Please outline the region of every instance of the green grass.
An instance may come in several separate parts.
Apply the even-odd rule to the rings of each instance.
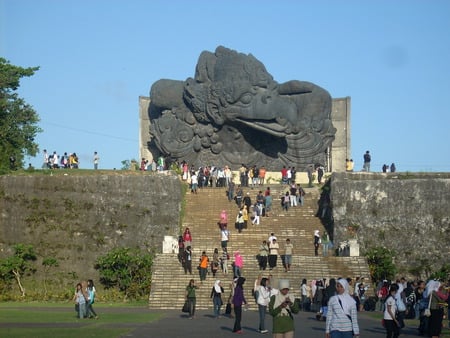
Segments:
[[[12,302],[10,303],[0,303],[0,337],[9,337],[13,338],[20,337],[66,337],[70,338],[89,337],[97,337],[101,338],[120,337],[132,331],[144,323],[148,323],[160,319],[163,314],[148,311],[146,307],[141,304],[95,304],[94,308],[100,319],[77,319],[73,303],[26,303]]]

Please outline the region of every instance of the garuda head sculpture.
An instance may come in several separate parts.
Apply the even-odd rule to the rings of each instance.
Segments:
[[[189,78],[185,81],[179,81],[162,79],[154,83],[151,88],[149,113],[151,121],[151,151],[155,156],[155,150],[163,155],[179,161],[185,160],[195,165],[239,166],[243,163],[250,165],[264,166],[270,170],[277,170],[284,165],[303,169],[308,165],[314,163],[326,163],[326,151],[333,140],[336,131],[330,120],[331,106],[331,98],[328,92],[320,87],[308,82],[292,80],[281,84],[274,81],[261,62],[251,55],[247,55],[219,46],[214,53],[203,51],[199,57],[194,78]]]

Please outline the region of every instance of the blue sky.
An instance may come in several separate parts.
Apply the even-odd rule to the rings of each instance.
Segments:
[[[297,1],[233,0],[223,1],[53,0],[0,0],[0,55],[15,65],[24,67],[41,66],[33,77],[22,80],[19,93],[39,114],[44,131],[37,139],[41,149],[63,153],[78,152],[82,168],[92,168],[92,153],[97,150],[100,155],[100,169],[120,168],[122,160],[139,157],[139,141],[138,97],[149,95],[150,86],[160,78],[179,80],[193,77],[198,57],[203,50],[213,51],[220,45],[245,53],[251,53],[262,62],[277,82],[292,80],[310,81],[328,90],[333,98],[351,96],[351,147],[356,170],[362,168],[362,155],[368,149],[372,154],[372,170],[380,170],[384,163],[395,162],[399,171],[450,171],[450,108],[448,101],[450,94],[450,1],[442,0],[351,1],[335,0]],[[42,158],[26,159],[38,168],[42,164]]]

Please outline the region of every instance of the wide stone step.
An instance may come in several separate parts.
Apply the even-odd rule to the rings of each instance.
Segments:
[[[247,279],[244,289],[246,297],[252,308],[256,308],[256,304],[252,301],[251,294],[251,290],[253,286],[253,282],[261,272],[265,277],[272,273],[274,280],[282,278],[287,278],[291,281],[292,292],[299,297],[301,280],[305,278],[309,281],[313,279],[332,278],[350,276],[368,276],[367,264],[364,258],[360,257],[312,257],[298,256],[294,255],[293,260],[293,264],[290,272],[286,273],[280,264],[273,270],[260,271],[255,260],[254,264],[248,263],[244,265],[243,274]],[[184,299],[184,291],[191,278],[194,278],[200,288],[197,291],[197,305],[199,309],[212,309],[212,304],[210,298],[211,289],[216,279],[221,279],[225,291],[224,302],[229,294],[232,275],[218,272],[214,278],[211,272],[203,284],[199,283],[199,278],[197,270],[195,268],[192,275],[185,275],[181,267],[178,262],[176,255],[170,254],[161,254],[155,259],[155,264],[166,267],[163,270],[155,269],[152,282],[152,291],[149,306],[152,308],[157,308],[176,309],[182,306]],[[173,299],[173,304],[161,304],[166,303],[167,299]],[[249,257],[244,257],[245,261]],[[171,272],[169,275],[167,271]]]
[[[256,259],[262,240],[267,239],[272,231],[277,235],[280,246],[279,254],[283,254],[285,239],[289,237],[294,246],[293,264],[289,273],[285,272],[278,257],[278,267],[271,271],[267,270],[262,272],[264,276],[272,275],[275,281],[281,278],[289,278],[294,294],[299,295],[301,281],[304,277],[309,281],[313,279],[339,277],[370,276],[366,260],[362,257],[314,257],[313,238],[314,230],[324,230],[320,220],[315,216],[320,192],[316,189],[306,189],[305,206],[290,208],[287,212],[282,210],[279,198],[289,188],[278,185],[271,185],[273,199],[273,209],[269,217],[262,217],[260,226],[250,225],[240,235],[234,227],[234,220],[238,211],[237,204],[228,202],[224,188],[211,188],[201,189],[197,195],[186,194],[185,214],[182,223],[182,229],[189,227],[193,236],[193,275],[185,274],[175,254],[160,254],[156,256],[153,265],[153,272],[151,292],[149,302],[150,308],[169,309],[178,309],[183,305],[185,288],[192,277],[198,283],[197,298],[197,309],[212,309],[212,302],[210,298],[211,289],[216,279],[222,280],[225,291],[224,302],[229,294],[232,277],[230,260],[228,267],[230,273],[226,275],[219,271],[214,279],[211,272],[204,283],[200,285],[197,264],[202,251],[206,251],[211,260],[214,248],[218,248],[220,254],[220,232],[217,225],[221,211],[226,209],[229,219],[229,228],[231,235],[228,247],[231,260],[235,250],[239,250],[244,259],[243,275],[248,279],[244,287],[246,297],[252,308],[256,308],[255,302],[250,299],[254,281],[261,272]],[[244,189],[244,193],[249,192],[253,202],[258,190]]]

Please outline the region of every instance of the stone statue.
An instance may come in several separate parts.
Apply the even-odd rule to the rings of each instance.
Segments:
[[[195,77],[182,81],[160,79],[151,86],[149,113],[151,122],[149,147],[155,158],[160,154],[172,160],[180,161],[184,160],[196,166],[209,165],[221,166],[230,165],[235,168],[242,164],[264,166],[270,170],[278,171],[283,165],[294,166],[299,170],[305,169],[308,164],[315,163],[326,164],[326,151],[331,145],[336,131],[330,119],[331,107],[331,97],[327,91],[312,83],[293,80],[280,84],[274,81],[261,62],[251,55],[247,55],[219,46],[214,53],[206,51],[201,53],[196,68]]]

